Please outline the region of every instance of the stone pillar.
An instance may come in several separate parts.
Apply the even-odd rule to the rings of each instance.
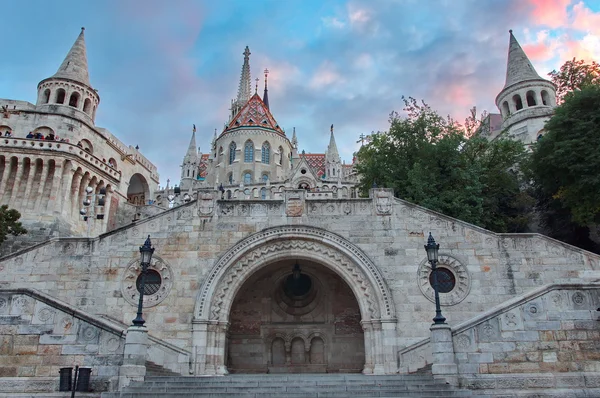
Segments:
[[[208,322],[204,321],[194,320],[192,323],[192,337],[193,341],[192,344],[195,351],[195,355],[194,359],[195,363],[194,371],[196,375],[201,375],[206,374],[206,367],[208,338],[207,334],[208,326]]]
[[[131,325],[127,330],[124,353],[123,363],[119,370],[119,390],[124,390],[122,389],[134,381],[143,381],[146,373],[146,369],[145,365],[148,346],[148,341],[147,328],[144,326],[135,326]]]
[[[372,354],[374,358],[373,374],[380,375],[385,373],[382,332],[382,325],[380,320],[372,320],[372,334],[373,346]]]
[[[430,327],[431,335],[431,344],[433,360],[432,373],[435,379],[441,379],[452,385],[457,386],[458,384],[458,370],[455,358],[451,328],[448,324],[434,324]]]
[[[225,375],[229,373],[227,368],[225,364],[225,358],[227,354],[226,349],[227,331],[229,326],[228,322],[220,322],[217,326],[216,349],[215,357],[216,371],[217,375]]]
[[[396,330],[397,320],[394,318],[390,319],[381,319],[382,327],[383,348],[385,371],[386,374],[394,374],[398,372],[397,359],[397,351],[398,353]]]
[[[14,204],[17,198],[18,192],[20,189],[20,185],[23,180],[25,165],[24,159],[19,158],[17,161],[17,167],[13,184],[10,198],[8,201],[9,208],[14,208]]]
[[[360,321],[363,329],[364,337],[365,359],[365,363],[364,368],[362,372],[364,374],[373,374],[373,362],[374,362],[372,346],[373,342],[372,333],[372,325],[370,321]]]
[[[59,212],[59,209],[55,208],[57,202],[61,202],[61,188],[63,173],[62,165],[58,162],[54,162],[54,172],[48,199],[47,206],[47,210],[54,212]],[[48,172],[48,178],[49,176],[49,170]]]

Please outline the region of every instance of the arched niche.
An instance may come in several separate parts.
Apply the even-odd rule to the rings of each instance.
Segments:
[[[143,175],[137,173],[131,176],[127,192],[127,202],[136,205],[147,205],[147,199],[150,197],[149,186],[146,179]]]

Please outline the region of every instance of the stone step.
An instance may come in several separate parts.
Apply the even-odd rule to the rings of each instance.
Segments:
[[[103,393],[101,398],[231,398],[332,398],[348,398],[349,396],[347,392],[293,393],[287,392],[283,394],[256,394],[223,392],[219,393],[190,392],[184,393],[166,393],[161,392],[157,393],[151,392],[124,392],[119,395],[118,393]],[[431,391],[424,393],[406,392],[385,392],[374,390],[351,394],[351,398],[372,398],[376,397],[403,398],[430,398],[473,397],[470,392],[458,391]]]

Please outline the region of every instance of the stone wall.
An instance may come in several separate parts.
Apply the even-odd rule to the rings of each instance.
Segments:
[[[598,387],[600,380],[600,324],[597,310],[600,306],[600,284],[553,285],[539,289],[490,312],[455,328],[453,334],[455,353],[462,385],[478,388],[516,388],[535,387],[535,383],[542,383],[544,387],[585,387],[591,383]],[[507,377],[511,373],[531,374],[540,372],[543,376]],[[568,377],[559,374],[569,373]]]
[[[378,304],[383,312],[389,308],[386,336],[379,343],[389,345],[393,371],[397,371],[396,351],[418,342],[428,335],[434,308],[432,291],[428,282],[428,271],[423,245],[430,230],[440,245],[440,264],[455,274],[457,282],[455,289],[441,297],[444,314],[453,325],[472,319],[488,309],[542,286],[556,282],[579,282],[597,277],[600,267],[599,256],[537,234],[496,234],[391,197],[388,190],[376,190],[370,199],[304,200],[302,196],[285,195],[285,200],[248,201],[217,200],[210,196],[189,203],[92,239],[61,239],[52,241],[1,259],[0,281],[4,286],[36,288],[85,312],[106,314],[126,324],[135,317],[137,298],[134,284],[139,272],[139,247],[149,234],[156,249],[151,267],[161,274],[162,283],[160,291],[147,299],[144,314],[151,335],[188,351],[194,351],[191,325],[199,300],[205,293],[210,305],[214,290],[203,290],[211,273],[223,258],[237,259],[277,239],[286,231],[286,242],[294,242],[297,248],[287,252],[290,258],[317,258],[316,245],[355,268],[353,280],[345,279],[359,302],[365,302],[365,288],[371,293],[387,292]],[[342,276],[344,269],[334,267],[335,272]],[[328,243],[322,243],[325,235],[330,237]],[[374,341],[367,332],[365,341]],[[351,247],[354,258],[348,260]]]
[[[35,383],[38,391],[58,391],[59,369],[65,367],[85,366],[92,368],[91,386],[94,391],[106,391],[116,387],[115,382],[122,359],[124,344],[123,330],[103,320],[94,319],[88,315],[70,308],[64,304],[46,295],[28,289],[0,289],[0,377],[7,378],[9,392],[31,391],[31,382]]]

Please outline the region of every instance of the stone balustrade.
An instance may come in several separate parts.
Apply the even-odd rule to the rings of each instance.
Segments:
[[[111,167],[101,159],[91,154],[74,144],[65,142],[40,140],[9,137],[3,137],[0,141],[0,148],[6,148],[6,152],[11,150],[7,148],[18,148],[26,150],[47,151],[64,153],[76,156],[79,160],[88,165],[99,169],[109,175],[117,181],[121,181],[121,172]]]

